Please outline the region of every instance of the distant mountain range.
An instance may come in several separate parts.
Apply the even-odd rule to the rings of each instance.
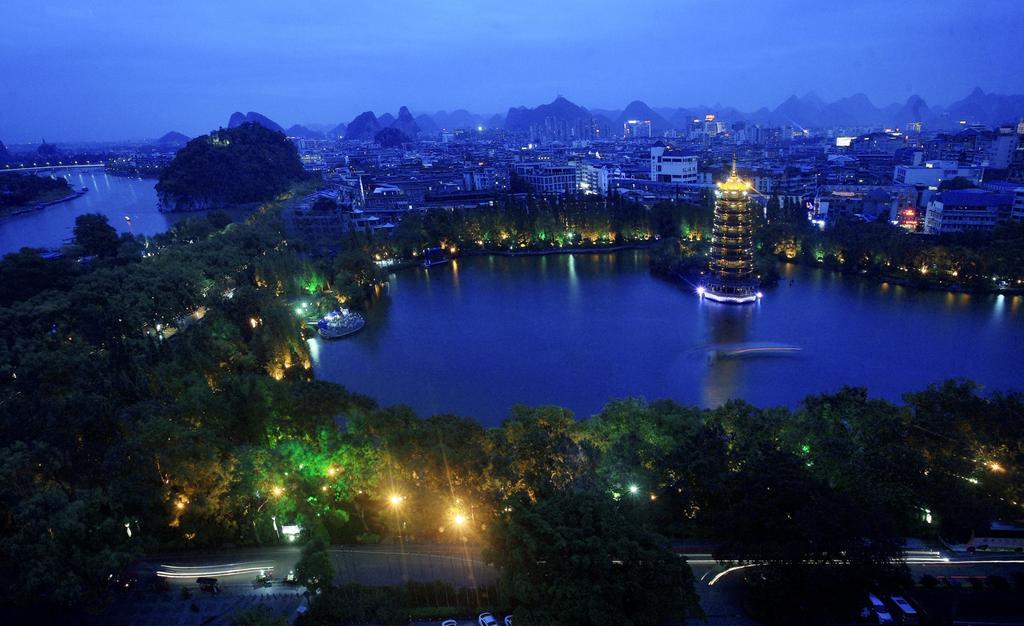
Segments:
[[[178,147],[183,146],[188,143],[190,137],[175,131],[170,131],[156,141],[157,144],[164,147]]]
[[[533,107],[511,107],[505,116],[499,114],[487,116],[460,109],[415,115],[404,105],[396,115],[387,112],[378,117],[373,111],[363,112],[349,122],[335,125],[293,125],[288,130],[258,112],[232,113],[228,123],[229,129],[250,121],[297,138],[343,137],[347,139],[371,140],[384,128],[395,128],[407,136],[433,135],[445,129],[503,128],[507,130],[525,132],[555,123],[573,124],[582,123],[593,124],[617,135],[628,120],[650,120],[654,132],[685,128],[693,119],[703,119],[709,112],[726,122],[745,122],[770,126],[791,125],[803,128],[824,127],[904,127],[911,122],[920,122],[929,129],[956,129],[961,121],[991,125],[1014,123],[1024,117],[1024,95],[1005,95],[986,93],[978,87],[965,97],[947,106],[930,105],[919,95],[910,96],[905,102],[878,107],[866,95],[859,93],[828,103],[813,92],[800,96],[792,95],[773,109],[763,107],[750,113],[720,104],[685,107],[652,107],[639,100],[632,101],[623,109],[588,109],[561,96],[549,103]]]
[[[266,128],[281,132],[285,132],[281,126],[259,113],[254,112],[250,112],[243,114],[239,112],[235,112],[229,117],[228,128],[235,128],[245,123],[250,122],[258,124]]]

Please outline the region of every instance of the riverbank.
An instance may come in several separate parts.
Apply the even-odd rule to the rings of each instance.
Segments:
[[[656,243],[652,240],[633,244],[627,244],[608,246],[570,247],[563,247],[542,250],[530,249],[513,250],[497,249],[490,249],[459,251],[451,260],[462,258],[488,256],[511,257],[531,257],[574,254],[600,254],[621,252],[625,251],[647,249]],[[383,268],[390,272],[407,269],[422,267],[422,261],[418,259],[407,259],[390,264]]]
[[[905,288],[918,290],[979,295],[995,294],[1012,295],[1024,294],[1024,285],[1017,287],[1008,284],[1001,286],[997,284],[989,288],[978,285],[974,286],[939,279],[931,280],[893,274],[878,274],[865,271],[846,271],[824,264],[803,264],[793,260],[779,261],[783,265],[792,265],[809,269],[818,269],[845,276],[857,277],[869,280],[875,284],[900,286]]]
[[[510,250],[499,249],[473,250],[459,253],[460,256],[486,256],[490,255],[510,257],[527,256],[541,256],[567,254],[576,254],[611,253],[623,251],[650,248],[656,241],[645,241],[637,243],[607,246],[563,247],[541,250],[532,249]]]
[[[81,189],[53,200],[38,202],[28,205],[24,205],[17,207],[12,207],[0,213],[0,218],[10,216],[23,215],[44,209],[48,207],[70,201],[80,197],[89,191],[86,189]]]

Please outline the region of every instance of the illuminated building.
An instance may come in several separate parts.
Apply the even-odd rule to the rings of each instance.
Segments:
[[[700,182],[697,156],[678,151],[658,145],[650,148],[651,168],[650,179],[654,181],[693,184]]]
[[[624,138],[652,137],[652,126],[650,120],[628,120],[623,125],[623,134]]]
[[[907,207],[898,211],[897,224],[901,227],[912,232],[916,232],[919,224],[917,213],[913,207]]]
[[[732,172],[727,180],[718,184],[715,194],[716,195],[709,275],[703,280],[697,291],[702,297],[719,302],[734,303],[753,303],[761,296],[753,265],[753,214],[749,194],[754,189],[749,182],[738,177],[734,160]]]
[[[894,173],[893,182],[897,184],[914,185],[922,185],[934,188],[938,187],[939,183],[957,178],[965,178],[976,185],[981,183],[984,167],[967,167],[959,165],[956,161],[928,161],[921,165],[896,165]]]

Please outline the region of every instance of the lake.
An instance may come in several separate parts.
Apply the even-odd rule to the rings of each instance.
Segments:
[[[593,414],[609,399],[630,396],[671,399],[712,407],[734,397],[760,404],[796,406],[807,394],[833,391],[846,384],[867,386],[873,395],[892,399],[948,377],[969,377],[991,389],[1021,389],[1024,352],[1024,299],[1020,296],[972,295],[910,290],[814,269],[785,265],[779,287],[767,289],[762,302],[747,306],[720,305],[698,299],[692,289],[650,276],[644,250],[617,253],[521,257],[466,257],[436,268],[404,270],[391,275],[386,295],[370,308],[363,332],[339,341],[310,340],[317,376],[374,397],[383,404],[408,404],[422,415],[449,412],[475,417],[487,425],[499,424],[516,402],[562,405],[582,416]],[[0,255],[27,246],[52,247],[71,237],[75,216],[89,212],[103,212],[117,230],[128,231],[127,214],[135,234],[154,234],[195,213],[160,214],[152,181],[110,176],[98,169],[66,171],[72,186],[91,188],[83,197],[25,215],[0,219]],[[774,342],[801,347],[800,352],[735,359],[709,359],[710,345]]]
[[[407,404],[423,415],[448,412],[474,417],[488,425],[499,424],[516,402],[563,405],[582,417],[596,413],[608,399],[625,397],[664,398],[709,407],[737,397],[761,405],[797,405],[805,395],[835,391],[845,384],[868,387],[872,395],[893,399],[949,377],[969,377],[991,389],[1020,389],[1024,336],[1024,302],[1021,296],[987,296],[917,291],[814,269],[785,265],[779,286],[765,290],[765,299],[754,305],[723,305],[700,300],[690,288],[651,276],[645,251],[524,257],[466,257],[435,268],[404,270],[391,275],[387,296],[370,309],[363,332],[339,341],[310,340],[317,376],[373,397],[383,404]],[[800,347],[799,353],[711,360],[709,346],[750,342],[776,342]]]

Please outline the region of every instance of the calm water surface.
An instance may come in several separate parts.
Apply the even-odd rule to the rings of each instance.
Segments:
[[[476,417],[486,424],[499,424],[514,403],[566,405],[579,415],[596,413],[607,399],[628,396],[667,398],[711,407],[736,396],[763,405],[795,405],[807,394],[837,390],[843,383],[867,386],[874,395],[897,399],[903,393],[952,376],[971,377],[991,389],[1024,389],[1024,301],[1021,297],[975,296],[907,290],[820,271],[786,266],[784,279],[757,306],[733,307],[699,301],[689,289],[649,276],[646,253],[640,251],[606,255],[572,255],[522,258],[471,257],[429,270],[407,270],[391,275],[388,294],[369,311],[367,327],[355,337],[333,342],[311,341],[317,375],[378,399],[382,404],[407,404],[423,415],[448,411]],[[98,169],[65,171],[72,186],[91,189],[78,199],[21,216],[0,218],[0,255],[26,246],[53,247],[70,238],[76,215],[103,212],[120,231],[131,229],[138,234],[154,234],[193,214],[161,214],[152,181],[110,176]],[[745,342],[782,342],[803,348],[797,355],[709,361],[709,346]]]
[[[497,425],[515,403],[563,405],[582,417],[597,412],[608,399],[622,397],[666,398],[712,407],[732,398],[743,398],[760,405],[796,405],[805,395],[837,390],[844,384],[867,386],[872,395],[893,399],[948,377],[969,377],[992,389],[1024,388],[1020,365],[1024,352],[1024,302],[1021,297],[959,295],[911,290],[789,265],[778,287],[767,290],[762,303],[739,307],[699,301],[691,290],[650,276],[645,251],[615,254],[535,257],[469,257],[441,267],[403,271],[390,276],[389,295],[369,312],[367,327],[357,336],[337,341],[311,340],[317,376],[377,398],[383,404],[407,404],[423,415],[450,411]],[[801,347],[795,355],[710,361],[708,346],[742,342],[781,342]]]
[[[101,213],[107,216],[111,225],[119,231],[150,235],[165,231],[175,222],[196,214],[182,213],[169,215],[158,212],[154,179],[140,179],[107,175],[101,168],[58,171],[56,175],[63,176],[75,190],[88,186],[89,191],[76,199],[22,215],[0,218],[0,255],[16,251],[23,247],[57,247],[72,237],[75,217],[85,213]],[[126,221],[125,216],[131,217],[131,225]]]

